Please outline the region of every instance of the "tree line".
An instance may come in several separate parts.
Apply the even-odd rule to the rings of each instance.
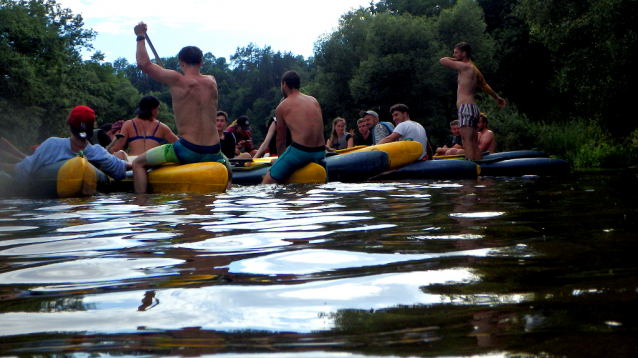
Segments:
[[[637,75],[630,68],[638,37],[632,25],[638,13],[638,2],[629,0],[381,0],[342,15],[337,29],[316,40],[314,55],[309,58],[250,44],[237,50],[229,59],[206,52],[202,73],[215,76],[219,90],[219,109],[228,112],[232,120],[245,113],[252,120],[255,139],[259,141],[265,133],[265,124],[281,99],[279,79],[286,70],[295,69],[302,75],[302,92],[315,96],[322,107],[327,136],[332,119],[338,116],[345,118],[349,128],[355,128],[360,109],[375,109],[385,121],[390,119],[389,107],[397,103],[405,103],[411,108],[411,118],[423,124],[434,144],[442,143],[449,133],[448,124],[456,115],[456,74],[438,63],[440,57],[451,56],[455,43],[466,41],[473,46],[473,60],[491,85],[508,103],[508,109],[500,112],[487,104],[483,106],[501,127],[504,146],[500,150],[526,149],[525,145],[534,145],[533,135],[525,134],[525,123],[564,126],[569,123],[594,125],[618,142],[635,133],[638,122],[624,120]],[[97,33],[85,28],[81,17],[62,7],[53,0],[0,0],[0,133],[23,148],[53,135],[65,136],[64,119],[73,105],[84,104],[95,109],[99,124],[130,119],[139,99],[146,94],[156,95],[163,103],[160,118],[175,130],[168,87],[152,80],[123,58],[107,63],[99,50],[90,59],[84,61],[79,54],[84,49],[94,50],[91,44]],[[166,67],[179,71],[178,59],[174,56],[161,59]],[[520,132],[506,141],[506,130]],[[488,102],[479,94],[479,105]]]

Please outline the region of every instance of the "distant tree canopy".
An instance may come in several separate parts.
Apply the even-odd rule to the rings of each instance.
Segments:
[[[624,114],[624,107],[631,102],[636,75],[629,67],[636,51],[636,31],[633,25],[638,15],[638,2],[630,0],[381,0],[342,15],[338,28],[322,36],[315,44],[315,56],[307,59],[290,53],[275,52],[269,47],[259,48],[252,43],[240,48],[228,59],[205,53],[202,73],[215,76],[219,90],[219,109],[229,113],[231,121],[244,113],[252,120],[255,139],[259,142],[265,133],[265,124],[281,99],[280,78],[285,71],[295,69],[302,75],[302,91],[316,97],[322,107],[327,136],[332,119],[338,116],[346,118],[349,128],[354,128],[360,109],[374,109],[387,121],[390,105],[403,102],[410,107],[412,118],[423,123],[436,144],[449,134],[448,122],[455,118],[456,73],[438,63],[440,57],[451,56],[455,44],[465,41],[472,45],[474,61],[494,89],[534,123],[558,123],[581,118],[595,119],[619,138],[638,126],[635,120],[621,126],[614,125]],[[80,51],[91,50],[95,32],[83,28],[82,17],[64,9],[53,0],[0,0],[0,134],[25,147],[53,135],[65,135],[65,119],[73,105],[83,104],[95,108],[99,124],[130,118],[140,98],[147,94],[156,95],[163,103],[159,118],[174,129],[171,97],[167,87],[151,79],[123,57],[107,64],[99,50],[88,61],[81,58]],[[162,58],[166,68],[180,71],[177,57]]]
[[[494,43],[490,35],[485,32],[482,9],[474,1],[462,1],[450,8],[436,7],[435,2],[427,1],[418,9],[426,14],[438,12],[438,16],[413,16],[407,9],[417,8],[408,1],[390,2],[386,1],[371,9],[359,9],[343,16],[338,29],[325,37],[316,44],[316,57],[317,75],[313,89],[324,110],[324,115],[331,117],[341,116],[350,119],[349,126],[353,126],[361,109],[372,109],[378,112],[384,120],[390,120],[389,107],[402,102],[410,108],[411,118],[425,124],[435,132],[440,129],[442,136],[449,134],[446,124],[454,118],[456,110],[456,73],[439,64],[439,58],[452,55],[454,46],[461,41],[472,43],[474,61],[489,79],[498,65],[494,58]]]
[[[638,78],[638,74],[633,68],[638,50],[638,34],[636,28],[638,17],[638,0],[519,0],[517,10],[519,15],[529,23],[531,37],[544,45],[551,51],[555,76],[552,85],[561,94],[563,99],[574,105],[569,111],[577,116],[595,117],[617,135],[627,134],[638,126],[638,122],[633,120],[627,121],[626,106],[635,100],[635,92],[630,88],[635,88]],[[614,125],[622,120],[623,126]]]
[[[22,1],[0,0],[0,106],[1,110],[0,133],[23,147],[43,140],[52,135],[66,136],[65,121],[71,109],[78,104],[88,105],[95,110],[98,122],[113,121],[126,118],[134,110],[139,94],[123,76],[116,76],[110,64],[101,62],[102,56],[100,52],[95,53],[91,60],[83,61],[80,55],[81,49],[92,49],[90,42],[95,38],[95,32],[83,29],[82,17],[71,13],[71,9],[64,9],[54,1],[40,0]]]

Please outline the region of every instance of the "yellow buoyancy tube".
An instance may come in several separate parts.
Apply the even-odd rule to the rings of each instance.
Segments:
[[[98,179],[95,167],[92,166],[84,156],[79,156],[67,160],[60,168],[57,175],[57,191],[58,197],[63,198],[87,196],[91,196],[95,194],[97,190],[97,183]]]
[[[286,184],[319,184],[326,183],[327,179],[327,174],[325,169],[321,165],[314,163],[310,163],[305,166],[293,172],[283,183]]]
[[[419,142],[407,140],[409,141],[399,141],[371,146],[369,146],[355,151],[370,151],[377,150],[385,152],[389,155],[390,162],[390,166],[388,170],[395,170],[412,163],[419,159],[423,152],[423,147]]]
[[[223,164],[216,162],[202,162],[182,165],[170,164],[156,168],[149,172],[148,177],[148,191],[154,193],[199,193],[204,194],[225,192],[228,181],[228,172]]]

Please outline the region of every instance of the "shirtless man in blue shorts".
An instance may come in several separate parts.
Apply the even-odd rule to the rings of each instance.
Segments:
[[[494,98],[500,107],[505,107],[506,103],[502,98],[487,85],[483,76],[470,60],[471,48],[469,44],[463,42],[456,45],[454,49],[454,57],[445,57],[440,59],[440,63],[445,66],[454,69],[458,71],[457,105],[459,125],[466,159],[473,160],[479,160],[483,158],[478,144],[478,138],[477,125],[480,112],[476,104],[474,96],[477,86]]]
[[[147,169],[169,162],[183,164],[201,162],[221,162],[226,166],[229,178],[227,189],[231,187],[232,173],[228,160],[221,151],[220,141],[216,126],[216,118],[218,98],[217,84],[213,76],[201,75],[200,70],[203,63],[203,54],[199,48],[192,46],[185,47],[179,52],[178,56],[183,75],[177,71],[165,69],[151,62],[145,46],[145,36],[148,26],[141,21],[134,29],[137,39],[137,46],[136,59],[139,68],[153,79],[168,86],[171,94],[176,125],[180,138],[177,142],[153,148],[135,159],[133,163],[134,187],[136,193],[146,193],[148,181]]]
[[[282,182],[288,178],[295,170],[313,162],[320,164],[325,167],[325,146],[323,134],[323,121],[321,109],[316,99],[300,92],[300,75],[294,71],[288,71],[282,76],[281,89],[285,99],[279,104],[276,110],[277,126],[277,150],[279,157],[274,163],[269,171],[264,177],[262,184],[269,184]],[[286,130],[290,131],[292,143],[286,150]]]

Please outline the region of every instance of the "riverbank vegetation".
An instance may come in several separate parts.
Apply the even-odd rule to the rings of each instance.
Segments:
[[[360,109],[374,109],[386,120],[390,120],[389,107],[396,103],[406,103],[411,109],[411,117],[424,125],[433,144],[441,145],[449,134],[448,123],[455,118],[456,74],[437,62],[442,56],[451,56],[455,43],[466,41],[472,44],[474,61],[489,83],[509,104],[504,110],[496,107],[491,98],[479,94],[479,105],[489,116],[489,128],[496,133],[499,151],[538,148],[569,161],[576,167],[624,167],[638,164],[638,121],[627,120],[625,107],[631,103],[637,73],[629,68],[638,40],[633,24],[638,12],[638,2],[630,0],[382,0],[344,14],[337,29],[322,36],[315,44],[315,55],[307,59],[291,53],[274,52],[270,47],[259,48],[252,44],[240,48],[228,59],[206,52],[202,72],[216,77],[219,89],[219,108],[228,112],[232,119],[246,113],[252,120],[255,140],[260,141],[265,132],[265,125],[281,98],[279,83],[282,73],[293,68],[302,74],[303,91],[316,97],[322,105],[327,133],[332,119],[338,116],[346,118],[348,127],[354,128]],[[102,53],[90,45],[97,33],[84,27],[82,17],[50,0],[0,0],[0,133],[23,149],[52,135],[65,136],[64,120],[70,109],[77,104],[85,104],[95,109],[99,124],[129,119],[142,95],[153,94],[163,102],[160,118],[175,130],[168,88],[150,79],[124,58],[105,63]],[[161,58],[166,67],[180,71],[177,57]],[[80,52],[93,49],[91,59],[82,59]]]

